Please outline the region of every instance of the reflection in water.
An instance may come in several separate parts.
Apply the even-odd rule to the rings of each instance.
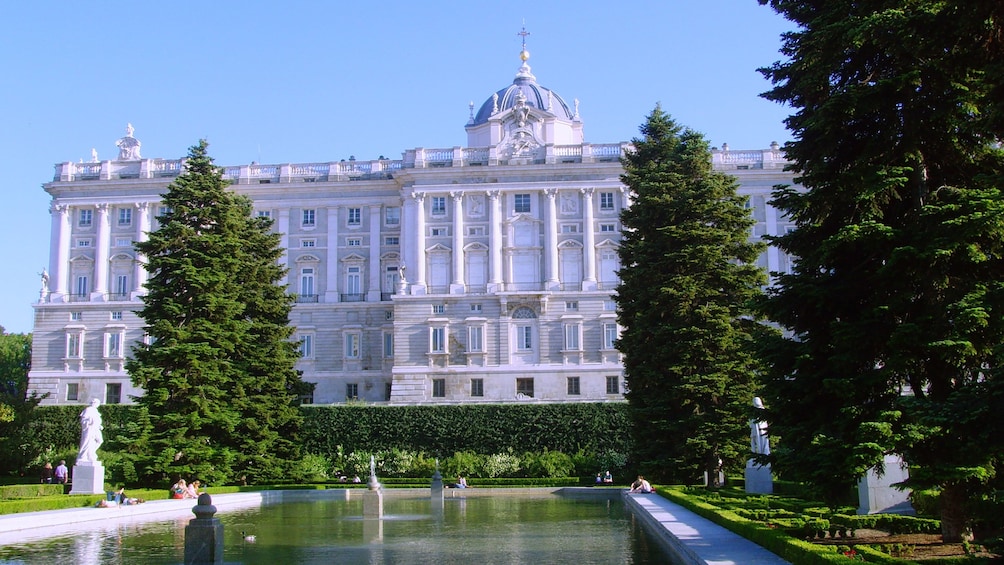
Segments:
[[[512,495],[447,498],[438,510],[428,496],[394,495],[385,498],[385,520],[362,519],[362,500],[306,500],[218,513],[225,527],[225,563],[276,565],[288,563],[391,564],[489,563],[496,564],[563,563],[578,565],[618,563],[631,564],[665,563],[669,560],[633,519],[620,500]],[[179,543],[188,519],[106,525],[95,524],[87,531],[16,545],[0,546],[0,563],[12,561],[28,564],[81,563],[176,564],[183,560],[183,543]],[[257,536],[254,544],[244,541],[241,531]]]

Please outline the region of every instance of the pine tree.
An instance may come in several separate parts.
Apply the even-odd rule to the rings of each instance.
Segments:
[[[288,320],[293,300],[280,283],[286,271],[278,262],[282,254],[278,235],[270,231],[271,219],[252,216],[251,200],[226,189],[228,184],[208,154],[205,140],[190,149],[185,172],[170,185],[162,200],[167,212],[158,218],[161,226],[136,248],[148,258],[149,281],[140,316],[144,319],[150,343],[137,345],[127,367],[133,382],[145,390],[137,400],[149,412],[152,429],[135,443],[138,471],[143,482],[162,485],[178,477],[197,478],[210,483],[245,481],[262,482],[294,476],[300,450],[296,440],[301,421],[296,393],[304,387],[295,368],[297,349]]]
[[[632,205],[621,214],[625,233],[619,250],[622,267],[617,295],[622,333],[617,346],[624,356],[628,401],[633,422],[634,458],[643,471],[657,480],[692,482],[705,470],[713,477],[721,459],[730,468],[741,466],[750,453],[748,417],[754,393],[756,364],[750,342],[761,327],[748,316],[750,304],[766,281],[765,273],[754,264],[763,246],[748,240],[753,221],[737,191],[736,179],[712,170],[710,150],[702,135],[678,125],[657,106],[640,128],[643,138],[633,140],[634,149],[622,160],[626,171],[622,179],[632,193]]]
[[[768,419],[779,446],[773,451],[774,469],[786,477],[815,483],[833,501],[886,454],[901,454],[911,466],[911,488],[939,487],[945,541],[958,541],[966,531],[965,501],[980,491],[1002,462],[1000,414],[1004,406],[1000,364],[1004,355],[1004,202],[1000,189],[1004,176],[1004,27],[1004,10],[1000,1],[970,0],[797,1],[763,0],[800,27],[785,36],[782,52],[788,59],[762,71],[776,85],[765,97],[792,105],[797,111],[786,121],[795,138],[785,149],[806,192],[783,189],[775,192],[775,202],[796,224],[796,230],[776,240],[782,249],[798,258],[793,274],[782,276],[762,311],[789,331],[788,337],[764,345],[771,368],[767,382]]]

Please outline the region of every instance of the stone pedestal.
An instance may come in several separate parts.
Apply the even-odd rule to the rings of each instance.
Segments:
[[[859,506],[857,514],[891,513],[900,514],[914,514],[915,512],[909,501],[909,491],[896,489],[890,485],[905,481],[909,476],[907,466],[899,456],[893,455],[886,455],[883,462],[884,466],[884,471],[880,477],[875,467],[869,470],[866,475],[859,480],[858,486]]]
[[[198,497],[198,503],[192,510],[196,517],[189,522],[185,529],[185,542],[184,561],[185,565],[197,565],[222,564],[224,553],[224,531],[223,526],[219,519],[215,518],[216,507],[212,505],[210,494],[204,493]]]
[[[761,466],[755,465],[751,459],[747,463],[745,471],[745,490],[747,493],[762,494],[773,494],[773,481],[770,465]]]
[[[93,462],[79,462],[74,465],[71,476],[72,480],[71,489],[69,494],[102,494],[106,492],[104,486],[104,467],[99,461]]]
[[[363,496],[363,517],[366,519],[383,519],[383,502],[382,491],[378,490],[367,490]]]

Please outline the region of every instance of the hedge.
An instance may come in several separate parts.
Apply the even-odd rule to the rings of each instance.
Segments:
[[[39,483],[37,484],[24,484],[0,486],[0,500],[6,500],[56,495],[62,495],[64,492],[64,485],[60,484],[47,484]]]

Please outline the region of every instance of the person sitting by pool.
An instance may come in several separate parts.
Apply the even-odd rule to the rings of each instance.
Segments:
[[[188,486],[185,496],[185,498],[195,498],[197,499],[200,493],[199,490],[200,484],[201,484],[199,480],[193,480]]]
[[[458,474],[457,481],[451,487],[459,489],[464,489],[469,488],[466,480],[463,476]]]
[[[188,491],[188,487],[184,479],[179,479],[171,488],[171,499],[183,499]]]
[[[639,475],[636,481],[632,483],[629,493],[649,493],[654,492],[649,482],[641,475]]]
[[[127,496],[125,492],[124,486],[115,492],[114,498],[116,502],[120,505],[131,505],[143,503],[146,501],[138,498],[132,498]]]
[[[603,482],[606,483],[610,484],[614,483],[612,475],[608,469],[605,474],[603,478]]]
[[[601,473],[597,473],[595,481],[595,484],[602,484],[603,480],[601,476]]]

